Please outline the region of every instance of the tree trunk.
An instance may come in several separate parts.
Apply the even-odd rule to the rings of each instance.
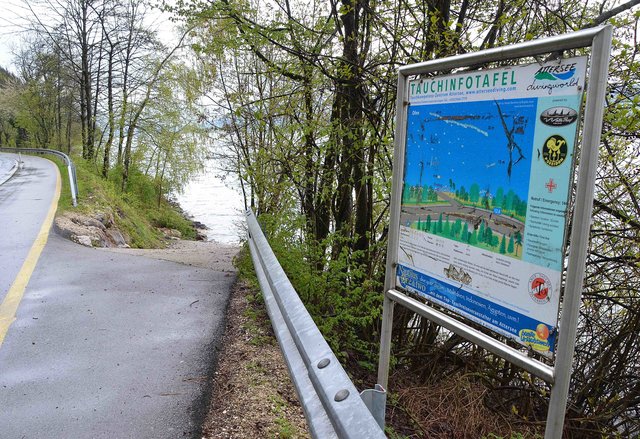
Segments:
[[[110,167],[110,157],[111,149],[114,137],[115,126],[113,102],[113,59],[114,45],[111,45],[109,53],[107,79],[107,96],[108,118],[108,137],[105,145],[102,170],[102,175],[106,180]]]

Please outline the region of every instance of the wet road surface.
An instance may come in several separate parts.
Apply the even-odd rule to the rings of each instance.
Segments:
[[[53,163],[39,157],[22,156],[23,166],[15,172],[12,177],[0,185],[0,302],[2,301],[17,275],[35,240],[48,212],[55,195],[56,187],[57,169]],[[14,154],[0,154],[5,163],[12,162],[19,157]],[[4,171],[0,176],[0,182],[6,177],[9,169],[6,165]]]
[[[206,412],[209,391],[208,378],[212,374],[230,288],[234,278],[230,273],[138,256],[112,253],[80,246],[51,233],[38,261],[0,350],[0,438],[167,438],[200,437],[200,425]],[[7,249],[12,238],[3,232],[0,239],[4,246],[0,257],[3,272],[10,263]],[[25,207],[16,223],[25,223],[38,209]],[[46,171],[34,170],[29,178],[47,183]],[[5,186],[28,171],[17,173]],[[6,214],[5,205],[0,202],[0,213]],[[0,194],[0,200],[13,197]]]

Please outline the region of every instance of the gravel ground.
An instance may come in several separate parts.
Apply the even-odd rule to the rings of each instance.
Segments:
[[[179,240],[174,240],[166,249],[142,249],[120,248],[102,248],[99,250],[138,255],[170,261],[182,263],[187,265],[208,268],[218,271],[231,272],[235,272],[232,262],[233,258],[239,251],[238,247],[211,242]]]

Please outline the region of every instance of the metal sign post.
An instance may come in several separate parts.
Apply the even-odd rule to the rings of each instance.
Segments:
[[[610,25],[559,36],[406,66],[399,69],[390,226],[386,272],[378,383],[387,388],[394,305],[398,303],[553,384],[545,438],[558,438],[562,435],[585,266],[612,31]],[[591,46],[590,68],[575,199],[570,197],[576,154],[574,150],[587,66],[587,58],[565,58],[545,63],[485,70],[459,71],[451,75],[412,79],[420,75],[507,60],[512,60]],[[528,355],[527,348],[517,349],[467,324],[470,320],[554,361],[553,367]],[[565,285],[561,286],[569,206],[573,206],[572,229]],[[406,295],[412,292],[447,310],[449,314]],[[562,320],[557,319],[562,291]],[[480,156],[488,163],[476,163]]]

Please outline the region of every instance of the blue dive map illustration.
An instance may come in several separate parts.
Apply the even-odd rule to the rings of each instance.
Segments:
[[[459,103],[450,103],[409,106],[404,180],[405,186],[429,187],[437,191],[454,191],[464,187],[467,192],[476,184],[482,195],[495,196],[500,187],[505,195],[510,189],[523,201],[527,201],[533,146],[537,98],[523,98],[507,100],[493,100]]]
[[[508,100],[489,100],[472,102],[417,105],[409,106],[401,218],[402,224],[411,228],[518,259],[522,259],[532,159],[532,154],[540,154],[539,148],[533,149],[537,103],[537,98],[520,98]]]

